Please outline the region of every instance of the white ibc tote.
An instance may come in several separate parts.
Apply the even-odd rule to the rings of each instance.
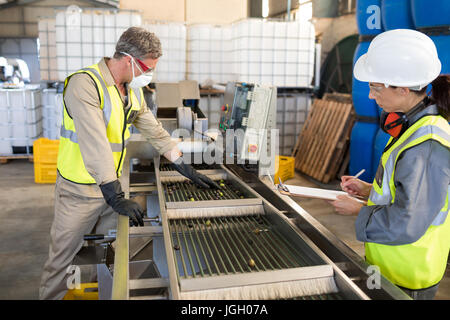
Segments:
[[[217,25],[200,24],[189,26],[187,32],[187,74],[189,80],[195,80],[201,83],[210,80],[217,83],[225,83],[229,81],[234,81],[238,78],[232,73],[232,69],[233,60],[231,42],[231,25],[225,25],[219,26]]]
[[[57,89],[44,89],[42,92],[43,118],[43,137],[53,140],[59,139],[60,133],[60,129],[62,124],[63,110],[62,93],[57,93]]]
[[[39,40],[42,47],[40,48],[41,64],[40,68],[42,80],[53,81],[63,81],[69,74],[82,68],[98,62],[102,57],[114,55],[116,43],[122,33],[131,26],[140,26],[142,22],[140,14],[129,11],[122,11],[102,9],[95,8],[81,9],[75,6],[71,6],[63,10],[57,10],[55,17],[41,19],[39,22]]]
[[[275,21],[259,19],[245,19],[232,24],[232,42],[234,62],[234,73],[239,75],[238,81],[244,82],[266,84],[281,87],[312,87],[311,83],[314,73],[315,45],[315,30],[313,24],[308,21]]]
[[[142,24],[142,27],[147,30],[154,33],[161,40],[162,51],[163,55],[160,57],[153,76],[153,82],[176,82],[186,80],[186,27],[184,23],[153,22],[153,23]]]
[[[56,55],[56,39],[55,18],[44,18],[39,20],[38,24],[39,40],[39,56],[40,72],[41,80],[48,81],[58,80],[57,66]]]
[[[0,155],[10,155],[14,153],[29,153],[34,141],[42,135],[42,114],[41,91],[35,86],[30,85],[20,89],[0,89]]]

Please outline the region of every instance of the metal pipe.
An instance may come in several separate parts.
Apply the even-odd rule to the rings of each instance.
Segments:
[[[312,264],[304,259],[303,258],[303,253],[298,251],[298,250],[291,245],[280,233],[280,232],[275,229],[277,228],[273,228],[274,233],[278,236],[274,238],[281,243],[284,243],[285,247],[289,250],[286,251],[295,259],[293,260],[299,259],[301,264],[308,265]],[[265,217],[261,216],[261,218],[268,226],[269,224],[268,220]]]
[[[176,252],[175,252],[173,256],[174,258],[175,267],[176,273],[178,278],[180,278],[179,266],[178,264]],[[174,237],[175,237],[174,233],[175,232],[170,232],[171,236],[170,238],[171,238],[173,245],[172,249],[174,249],[175,245],[176,245]],[[171,222],[169,222],[169,227],[170,231],[171,231],[170,224],[171,226]]]
[[[250,239],[250,237],[254,238],[255,234],[252,232],[248,232],[245,234],[237,228],[244,238],[247,235],[247,242],[251,248],[253,243],[257,244],[255,246],[260,253],[262,258],[265,260],[272,270],[275,270],[275,268],[263,252],[261,248],[265,248],[265,246],[260,246],[258,243],[257,239]],[[261,261],[261,265],[263,265],[262,261],[260,260],[259,255],[255,253],[256,258]],[[234,224],[236,219],[233,217],[230,218]],[[242,223],[245,223],[247,226],[246,221],[242,219]],[[276,260],[274,260],[279,266],[280,269],[281,267]],[[242,227],[244,227],[243,224]]]
[[[183,269],[184,273],[184,276],[187,277],[187,271],[186,264],[184,260],[184,258],[181,241],[179,237],[179,232],[178,234],[176,220],[169,220],[169,224],[170,222],[174,228],[177,240],[177,244],[173,244],[176,245],[178,245],[178,250],[174,249],[179,252],[181,259]],[[175,258],[176,260],[176,255]]]
[[[290,17],[291,5],[291,0],[288,0],[287,3],[287,20],[290,21]]]
[[[219,244],[222,250],[222,251],[227,259],[233,272],[236,273],[236,270],[230,258],[227,253],[228,252],[230,252],[235,260],[238,262],[236,258],[232,249],[227,241],[219,241]],[[214,223],[213,225],[209,219],[209,223],[206,227],[207,232],[210,226],[211,228],[211,229],[217,237],[218,238],[219,238],[218,234],[218,230],[217,233],[214,227],[213,229]],[[224,245],[223,247],[222,243],[225,243],[229,250],[225,250]],[[240,264],[238,263],[238,266],[241,271],[242,273],[243,271],[243,270]],[[204,218],[202,218],[202,219],[206,226],[206,222]],[[225,240],[223,234],[222,235],[222,239]]]
[[[193,229],[195,235],[197,239],[197,242],[201,251],[203,255],[203,258],[205,262],[205,264],[208,270],[210,275],[212,275],[212,272],[210,266],[208,262],[208,258],[205,252],[199,236],[198,233],[194,227],[194,223],[193,223],[192,219],[188,220],[190,221],[188,227]]]
[[[266,269],[264,265],[260,259],[259,255],[257,255],[251,246],[250,246],[248,251],[246,247],[246,243],[248,246],[248,242],[245,241],[245,237],[242,242],[241,240],[242,236],[241,232],[239,237],[234,229],[239,230],[239,225],[235,228],[229,226],[231,225],[227,223],[226,225],[228,230],[235,235],[242,248],[248,256],[247,263],[251,270],[252,266],[250,264],[250,260],[254,261],[253,259],[259,260],[259,264],[255,264],[254,266],[258,272],[261,266],[265,271]],[[253,254],[249,254],[249,250],[252,250]],[[222,223],[222,218],[218,218],[219,219]],[[229,219],[231,223],[232,223],[232,219]],[[226,219],[225,222],[227,222]]]
[[[205,223],[204,219],[202,219],[203,227],[206,231],[216,252],[217,256],[220,260],[224,269],[224,271],[227,275],[229,273],[227,268],[222,257],[222,256],[217,248],[215,241],[214,241],[212,236],[208,229],[208,227],[205,227]],[[236,273],[236,272],[230,262],[231,269],[232,268],[234,273]],[[228,259],[229,260],[228,256],[226,254],[226,256]],[[200,219],[197,220],[200,221]]]
[[[217,274],[220,274],[220,271],[218,266],[213,256],[213,254],[207,240],[206,241],[205,233],[201,231],[200,226],[199,228],[198,219],[197,221],[196,219],[197,223],[194,223],[195,222],[194,220],[190,220],[195,224],[194,225],[194,229],[197,226],[199,230],[199,231],[202,235],[207,248],[211,258],[212,262],[213,262],[216,269]],[[205,260],[208,265],[209,265],[207,261],[209,261],[208,260],[205,253]],[[200,243],[201,243],[200,239],[199,242]]]
[[[194,278],[196,277],[194,263],[193,265],[193,260],[191,255],[184,230],[182,226],[180,226],[185,246],[185,250],[187,254],[189,262],[189,264],[191,268],[191,274]],[[180,219],[180,225],[181,223],[182,219],[181,221]]]
[[[143,222],[151,222],[160,223],[161,221],[160,217],[158,216],[155,217],[143,218]]]
[[[241,243],[240,248],[237,244],[236,239],[239,243],[240,242],[238,238],[234,239],[231,236],[231,232],[225,232],[225,227],[222,223],[221,219],[219,218],[218,218],[214,220],[220,222],[222,227],[223,233],[228,235],[229,238],[231,243],[233,244],[236,249],[236,251],[242,259],[245,266],[247,266],[248,270],[248,271],[252,271],[252,270],[248,263],[249,259],[251,259],[251,257],[250,255],[242,244]],[[244,252],[247,257],[248,258],[245,258],[242,252],[243,250]]]
[[[302,261],[299,264],[297,260],[296,261],[296,256],[287,250],[286,251],[287,247],[283,241],[279,239],[281,235],[273,228],[273,237],[270,238],[269,241],[273,247],[276,253],[282,253],[287,259],[291,264],[294,267],[299,265],[302,266],[307,266],[308,264]],[[265,225],[269,225],[267,221],[261,215],[260,219],[262,220]],[[285,250],[281,250],[276,248],[282,248]],[[264,232],[263,237],[267,236]],[[249,218],[255,220],[253,219],[255,218],[251,217]],[[289,267],[290,267],[288,263],[287,265]],[[255,223],[257,223],[256,220]]]
[[[196,244],[193,239],[192,234],[189,227],[189,226],[185,224],[183,225],[188,227],[188,228],[186,229],[190,231],[187,231],[190,238],[192,247],[194,251],[195,256],[197,260],[197,265],[198,263],[199,270],[202,276],[204,276],[203,267],[200,259],[196,248]],[[185,223],[187,222],[185,220],[181,220]]]
[[[269,253],[273,261],[280,261],[284,266],[285,267],[289,268],[289,264],[285,261],[285,258],[279,254],[280,248],[274,248],[273,246],[272,239],[266,239],[265,234],[261,234],[259,233],[255,239],[259,240],[259,246],[264,247]],[[251,232],[256,235],[255,230],[255,226],[259,231],[259,226],[253,221],[252,217],[246,217],[246,220],[250,223],[251,223],[250,227],[253,229],[249,232]],[[279,268],[283,268],[282,264]]]

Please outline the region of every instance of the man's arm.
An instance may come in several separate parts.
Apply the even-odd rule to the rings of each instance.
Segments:
[[[142,103],[141,110],[136,118],[133,123],[139,131],[147,140],[157,150],[159,154],[163,155],[171,161],[174,162],[181,153],[178,149],[176,142],[172,141],[170,134],[164,129],[162,125],[154,116],[147,107],[144,99],[142,99]]]
[[[162,125],[147,108],[144,99],[141,107],[141,111],[136,119],[135,118],[134,124],[140,132],[155,148],[159,153],[164,155],[171,162],[174,169],[200,186],[206,188],[212,187],[218,189],[219,187],[216,183],[206,176],[199,173],[191,166],[185,163],[184,163],[181,152],[177,146],[176,142],[172,141],[170,135],[162,126]]]

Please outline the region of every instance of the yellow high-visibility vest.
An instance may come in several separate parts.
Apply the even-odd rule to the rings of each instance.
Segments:
[[[131,102],[131,106],[125,115],[125,112],[119,91],[115,85],[107,86],[101,74],[98,64],[80,70],[68,76],[65,80],[64,92],[70,79],[74,74],[85,73],[89,75],[95,82],[100,101],[100,107],[103,112],[104,123],[106,128],[107,137],[109,141],[113,155],[117,178],[121,176],[123,162],[126,154],[126,145],[130,136],[129,127],[141,108],[141,102],[143,97],[143,93],[141,89],[135,91],[130,88],[129,98]],[[85,167],[79,147],[77,134],[73,120],[67,109],[63,98],[64,107],[57,164],[57,168],[61,176],[66,179],[73,182],[83,184],[95,184],[96,182],[93,177],[89,174]]]
[[[395,284],[410,289],[423,289],[437,284],[442,278],[444,274],[450,246],[450,224],[448,198],[450,186],[447,190],[446,200],[441,210],[425,233],[420,239],[413,243],[402,245],[386,245],[369,242],[365,243],[365,253],[367,262],[378,266],[382,274]],[[402,152],[427,140],[433,139],[450,149],[450,127],[448,123],[443,117],[430,115],[422,118],[415,123],[387,150],[383,154],[380,161],[379,171],[373,182],[373,186],[367,205],[387,205],[394,203],[396,191],[394,176],[396,164]],[[387,145],[391,143],[392,137]]]

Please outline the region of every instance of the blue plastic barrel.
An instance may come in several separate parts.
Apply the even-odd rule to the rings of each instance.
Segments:
[[[352,75],[352,94],[353,102],[356,114],[360,116],[371,117],[375,118],[379,117],[379,109],[375,101],[376,100],[369,99],[369,86],[367,82],[362,82],[358,80]],[[357,47],[354,54],[353,67],[359,57],[367,52],[370,42],[360,42]]]
[[[380,159],[385,147],[386,147],[388,141],[391,136],[385,132],[381,129],[378,129],[378,131],[376,135],[374,145],[373,157],[372,166],[373,164],[372,171],[375,175],[376,173]]]
[[[378,112],[379,118],[381,116],[382,108],[381,108],[377,105]]]
[[[412,0],[411,8],[413,21],[416,28],[432,27],[443,26],[450,26],[450,5],[448,0]]]
[[[360,176],[361,181],[372,182],[374,177],[375,172],[373,172],[373,155],[375,139],[378,129],[378,124],[361,122],[355,122],[352,131],[350,141],[350,156],[349,171],[350,175],[354,175],[363,169],[366,171]]]
[[[431,40],[432,39],[436,46],[438,54],[438,56],[441,62],[442,66],[441,74],[450,74],[450,35],[439,35],[435,36],[430,36]],[[449,5],[450,7],[450,2]]]
[[[357,0],[356,5],[356,11],[357,27],[360,35],[376,35],[382,32],[383,28],[381,20],[381,0]]]
[[[412,19],[411,8],[411,0],[381,0],[381,12],[382,22],[384,30],[390,30],[402,28],[403,29],[414,29],[415,27]]]

